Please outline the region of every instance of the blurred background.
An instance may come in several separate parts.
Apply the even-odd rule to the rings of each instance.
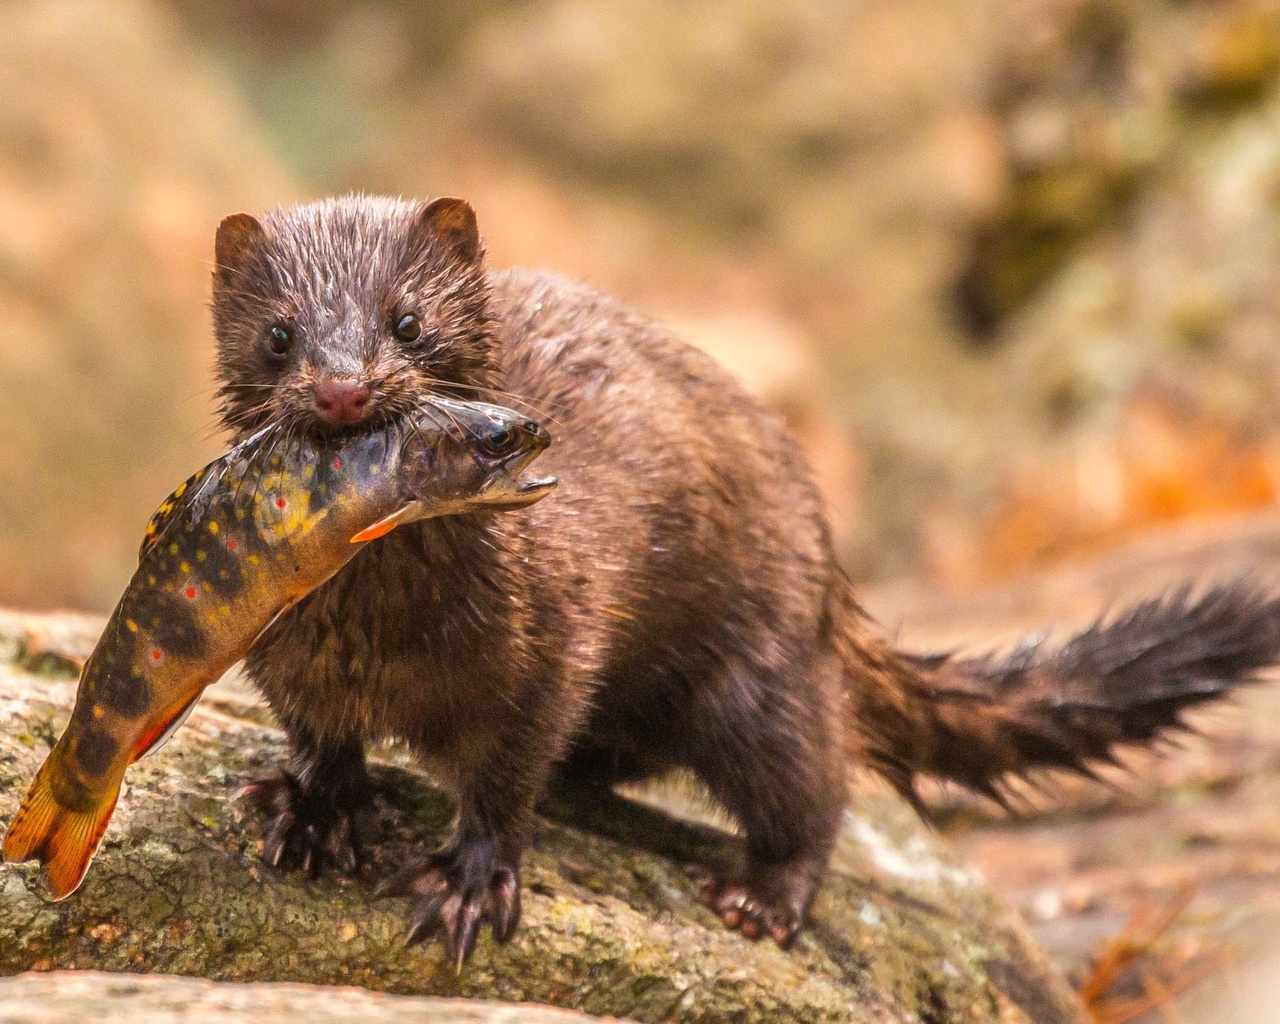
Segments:
[[[670,322],[733,369],[794,425],[821,480],[846,564],[871,585],[903,580],[952,595],[1088,562],[1172,524],[1208,525],[1276,509],[1280,478],[1280,0],[800,0],[411,2],[407,0],[9,0],[0,10],[0,605],[109,609],[131,571],[142,524],[171,486],[222,448],[212,418],[208,286],[213,233],[222,215],[350,190],[471,199],[494,265],[533,264],[589,281]],[[1005,881],[1067,969],[1086,969],[1085,951],[1118,930],[1142,895],[1116,876],[1089,929],[1055,940],[1054,923],[1088,908],[1043,887],[1073,866],[1062,854],[1034,878]],[[1188,807],[1187,791],[1280,766],[1276,736],[1249,733],[1236,760],[1194,767],[1125,798],[1141,807]],[[958,804],[942,822],[994,877],[1011,861],[1004,833]],[[1274,891],[1280,838],[1255,799],[1266,858],[1239,870]],[[1114,836],[1112,862],[1132,860],[1134,835],[1162,834],[1144,818]],[[1035,612],[1034,595],[1014,589],[993,622]],[[1150,561],[1111,563],[1114,580],[1150,582]],[[1101,863],[1096,830],[1083,829],[1075,866]],[[1099,800],[1083,798],[1066,830],[1098,813]],[[952,636],[943,612],[920,638]]]
[[[352,189],[420,196],[459,194],[475,203],[493,264],[532,264],[587,280],[677,324],[790,417],[823,481],[847,563],[866,581],[915,575],[949,587],[1002,579],[1112,545],[1167,521],[1273,506],[1280,483],[1280,349],[1274,337],[1280,301],[1280,5],[1270,0],[799,0],[795,3],[549,0],[420,4],[397,0],[33,0],[0,4],[0,476],[0,603],[107,609],[129,573],[141,525],[172,484],[220,448],[212,432],[208,279],[213,232],[221,215]]]

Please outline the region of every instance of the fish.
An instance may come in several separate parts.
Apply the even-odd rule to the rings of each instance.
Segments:
[[[345,566],[363,547],[403,524],[434,516],[522,508],[546,496],[556,486],[556,478],[522,479],[519,474],[551,441],[538,422],[501,406],[432,396],[412,418],[370,431],[316,439],[269,427],[247,439],[182,483],[160,506],[146,528],[136,569],[83,669],[70,722],[37,773],[4,838],[0,854],[5,863],[39,860],[52,898],[62,900],[80,887],[115,807],[127,767],[159,746],[181,725],[205,688],[245,655],[282,612]]]

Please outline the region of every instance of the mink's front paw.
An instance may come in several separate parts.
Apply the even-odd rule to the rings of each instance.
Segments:
[[[416,900],[406,942],[411,944],[423,941],[443,930],[448,958],[458,972],[473,950],[482,922],[489,921],[496,941],[506,942],[513,933],[520,918],[520,892],[519,863],[500,856],[493,841],[463,842],[432,856],[416,861],[396,872],[379,886],[379,895],[408,896]]]
[[[362,860],[358,836],[356,801],[344,800],[336,793],[304,793],[294,777],[283,770],[270,777],[246,785],[238,794],[264,816],[263,858],[271,867],[297,868],[315,877],[327,862],[348,876],[358,871]]]

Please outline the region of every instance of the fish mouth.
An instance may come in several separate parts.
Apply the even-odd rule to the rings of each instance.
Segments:
[[[525,479],[519,479],[519,475],[541,452],[547,446],[543,444],[532,450],[519,452],[504,461],[486,480],[477,497],[487,506],[500,510],[526,507],[542,499],[557,486],[558,481],[555,476]]]

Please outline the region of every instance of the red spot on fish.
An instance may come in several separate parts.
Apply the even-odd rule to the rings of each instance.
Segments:
[[[194,599],[197,595],[197,589],[193,586],[188,585],[183,591],[184,596],[189,599]]]
[[[157,663],[161,661],[163,657],[163,652],[157,647],[153,647],[149,652],[149,658],[153,663]]]
[[[237,550],[238,546],[238,542],[234,539],[228,539],[226,543],[227,549],[233,551]]]
[[[274,503],[277,508],[282,509],[286,508],[288,503],[286,499],[282,497],[277,497]]]
[[[333,470],[337,471],[341,470],[342,466],[342,460],[339,458],[334,458],[331,463]]]

